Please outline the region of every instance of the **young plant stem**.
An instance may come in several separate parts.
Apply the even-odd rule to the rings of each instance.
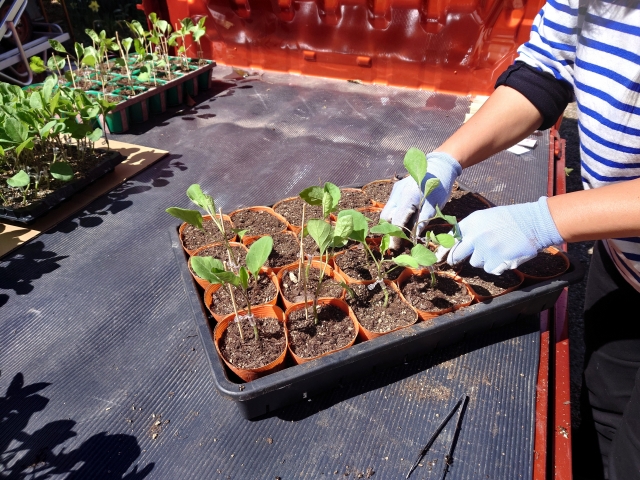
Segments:
[[[377,273],[376,278],[376,282],[378,282],[383,292],[384,298],[383,308],[387,308],[389,299],[389,293],[385,283],[384,282],[383,264],[384,260],[382,257],[382,251],[380,261],[377,260],[373,252],[370,248],[365,241],[363,245],[368,254],[375,264]]]
[[[302,210],[302,222],[301,220],[302,229],[300,235],[300,260],[298,272],[298,279],[303,282],[303,287],[305,307],[305,318],[308,322],[309,319],[308,316],[307,301],[308,303],[307,283],[306,279],[307,275],[306,267],[305,269],[305,273],[304,277],[302,273],[302,269],[304,262],[304,245],[303,240],[304,236],[304,229],[305,211],[306,203],[303,203]]]
[[[240,323],[240,319],[236,302],[232,287],[230,284],[227,284],[229,291],[230,296],[234,311],[236,321],[240,336],[242,342],[244,342],[244,339],[242,329]]]
[[[76,89],[77,88],[75,80],[75,76],[71,67],[71,64],[70,59],[68,54],[67,56],[67,62],[69,66],[69,71],[71,76],[74,89]]]
[[[125,55],[124,50],[119,39],[119,35],[117,30],[116,32],[116,39],[120,52],[121,55],[124,61],[125,67],[125,71],[129,82],[131,82],[131,78],[130,73],[128,66],[128,59]]]

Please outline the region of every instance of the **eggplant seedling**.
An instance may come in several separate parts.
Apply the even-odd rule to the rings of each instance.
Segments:
[[[23,198],[22,205],[26,205],[27,201],[27,196],[29,188],[31,181],[30,176],[24,170],[20,170],[17,174],[7,179],[7,183],[11,188],[18,189],[21,193]]]

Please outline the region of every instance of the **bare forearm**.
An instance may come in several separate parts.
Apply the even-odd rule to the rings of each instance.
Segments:
[[[447,153],[459,161],[463,168],[473,165],[515,144],[535,131],[542,124],[542,115],[523,95],[510,87],[499,86],[475,115],[439,147],[435,151]]]
[[[565,241],[572,242],[610,238],[640,236],[640,178],[595,189],[570,193],[549,198],[548,203],[549,209],[559,233]]]

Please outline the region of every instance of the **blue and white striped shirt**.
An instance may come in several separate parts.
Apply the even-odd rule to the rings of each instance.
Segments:
[[[548,0],[535,19],[529,40],[518,49],[518,60],[567,82],[573,86],[578,108],[578,123],[580,139],[582,180],[586,190],[622,181],[640,178],[640,0]],[[640,292],[640,237],[606,240],[607,249],[621,274]]]

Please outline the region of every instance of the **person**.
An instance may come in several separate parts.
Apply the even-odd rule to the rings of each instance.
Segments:
[[[534,20],[529,40],[519,48],[516,60],[498,79],[495,90],[479,111],[429,156],[427,178],[438,177],[441,185],[429,195],[421,211],[416,212],[421,193],[411,177],[397,182],[380,218],[403,226],[432,217],[436,205],[442,207],[450,195],[454,180],[467,168],[527,137],[537,129],[551,128],[574,97],[577,102],[583,191],[548,198],[542,197],[536,202],[498,207],[476,212],[459,222],[462,239],[448,252],[447,261],[453,265],[467,258],[472,265],[497,275],[535,256],[542,248],[567,242],[597,240],[589,272],[584,314],[586,351],[583,393],[581,403],[582,421],[573,452],[575,478],[640,479],[640,249],[640,0],[548,0]]]

